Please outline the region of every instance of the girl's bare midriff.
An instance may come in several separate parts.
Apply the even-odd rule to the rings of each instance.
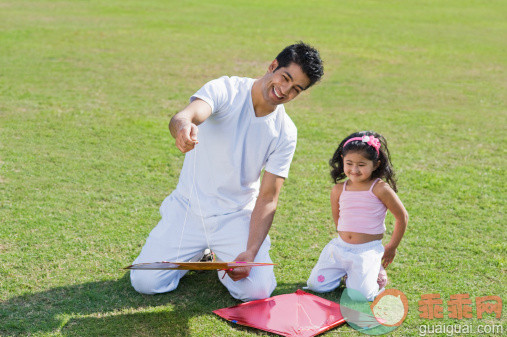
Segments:
[[[369,234],[352,232],[342,231],[338,231],[340,237],[344,242],[352,244],[361,244],[377,240],[381,240],[383,238],[383,234]]]

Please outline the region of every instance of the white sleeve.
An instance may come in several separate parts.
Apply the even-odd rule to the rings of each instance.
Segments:
[[[275,149],[269,156],[266,163],[265,170],[266,171],[281,177],[287,178],[294,153],[296,148],[297,140],[297,131],[295,128],[288,134],[284,134],[281,138]]]
[[[194,101],[197,98],[201,99],[209,104],[212,110],[212,114],[218,111],[221,111],[228,101],[229,97],[230,77],[224,76],[217,79],[212,80],[208,82],[202,87],[190,98],[190,102]]]

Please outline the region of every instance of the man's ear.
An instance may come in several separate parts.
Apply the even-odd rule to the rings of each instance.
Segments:
[[[268,72],[274,72],[274,71],[278,66],[278,62],[275,58],[275,60],[273,60],[271,64],[270,64],[268,68]]]

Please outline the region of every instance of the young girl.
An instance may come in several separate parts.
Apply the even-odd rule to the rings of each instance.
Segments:
[[[346,286],[360,292],[371,302],[383,289],[388,280],[384,269],[392,262],[396,254],[396,250],[404,234],[408,219],[408,214],[396,193],[397,189],[386,141],[383,136],[373,132],[365,131],[352,134],[342,141],[330,161],[332,179],[336,183],[331,192],[331,204],[332,214],[339,236],[326,245],[307,282],[309,289],[318,292],[328,292],[338,287],[343,276],[347,275]],[[390,241],[384,248],[381,242],[385,228],[385,218],[387,209],[395,216],[395,227]],[[345,177],[349,179],[341,182]]]

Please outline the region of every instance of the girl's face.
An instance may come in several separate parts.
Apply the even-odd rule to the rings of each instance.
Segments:
[[[375,163],[371,160],[367,159],[362,153],[358,152],[349,152],[343,157],[344,171],[345,175],[347,176],[352,183],[365,183],[370,181],[373,172],[379,167],[380,161]]]

